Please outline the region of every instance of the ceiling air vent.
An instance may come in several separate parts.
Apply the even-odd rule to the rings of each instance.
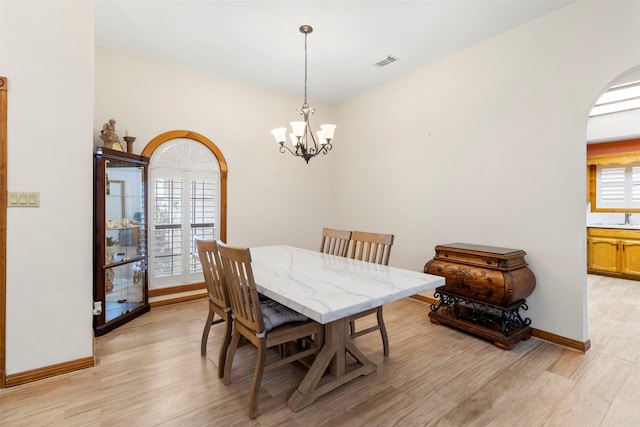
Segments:
[[[398,60],[398,59],[390,55],[387,55],[386,57],[374,63],[374,65],[378,67],[382,67],[387,65]]]

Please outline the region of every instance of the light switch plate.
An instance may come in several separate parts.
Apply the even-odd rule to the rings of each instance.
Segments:
[[[8,197],[8,207],[39,207],[39,192],[9,192]]]

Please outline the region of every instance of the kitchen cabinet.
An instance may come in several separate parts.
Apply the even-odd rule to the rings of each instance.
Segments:
[[[588,272],[594,274],[599,274],[632,279],[640,280],[640,230],[635,230],[608,228],[587,228],[587,234],[588,256]]]

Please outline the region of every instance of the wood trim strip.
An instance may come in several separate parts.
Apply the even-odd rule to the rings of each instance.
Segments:
[[[149,289],[148,294],[149,298],[162,296],[194,291],[199,290],[206,289],[205,282],[191,284],[175,286],[163,288],[153,289]]]
[[[609,154],[589,156],[587,160],[587,165],[604,165],[617,164],[624,165],[640,161],[640,152],[634,152],[630,153]]]
[[[560,336],[552,333],[537,329],[531,327],[532,336],[547,342],[565,347],[582,352],[584,353],[590,349],[591,345],[590,340],[584,342]],[[436,299],[419,295],[414,295],[410,298],[429,304],[438,305],[439,301]]]
[[[410,298],[426,303],[430,305],[433,304],[437,305],[439,301],[433,298],[424,296],[422,295],[417,294],[410,297]]]
[[[575,350],[585,353],[591,348],[591,344],[590,340],[583,342],[576,340],[564,337],[548,332],[533,328],[532,329],[532,337],[534,337],[548,342]]]
[[[150,303],[151,308],[155,308],[163,306],[171,305],[180,303],[193,301],[201,299],[206,299],[208,294],[204,293],[202,294],[198,294],[179,297],[151,302]]]
[[[7,78],[0,76],[0,301],[0,388],[6,387],[6,252],[7,198],[8,190],[7,183],[7,153],[8,149],[7,136],[7,117],[8,101]]]
[[[93,356],[58,364],[10,375],[6,376],[6,386],[10,387],[44,379],[59,375],[68,373],[87,368],[94,367],[96,363]]]

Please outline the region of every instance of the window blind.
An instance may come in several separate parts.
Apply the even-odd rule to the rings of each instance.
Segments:
[[[598,166],[597,181],[597,197],[596,202],[598,208],[616,208],[621,209],[640,208],[640,164],[637,163],[628,165]]]

